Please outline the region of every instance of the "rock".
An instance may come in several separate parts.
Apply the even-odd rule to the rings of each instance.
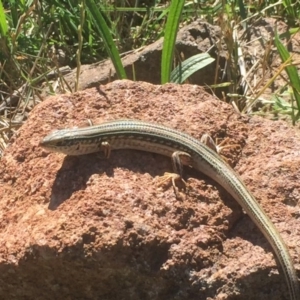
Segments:
[[[5,152],[1,161],[0,176],[0,215],[1,219],[0,238],[0,299],[220,299],[289,299],[285,278],[275,260],[270,246],[262,234],[231,196],[212,180],[189,168],[184,169],[189,188],[177,199],[172,188],[165,190],[157,186],[158,177],[171,170],[171,159],[155,154],[130,150],[114,151],[108,161],[102,154],[93,154],[77,157],[66,157],[62,154],[50,153],[39,147],[39,141],[54,129],[86,125],[89,118],[95,125],[101,121],[121,118],[133,118],[156,122],[188,133],[199,139],[203,133],[209,133],[215,139],[225,139],[232,148],[225,148],[222,154],[241,176],[281,233],[299,270],[299,248],[300,242],[299,205],[300,177],[298,168],[300,161],[299,151],[300,145],[299,132],[281,121],[276,122],[254,117],[250,119],[236,114],[228,104],[218,101],[198,86],[169,84],[162,86],[140,82],[116,81],[109,84],[72,94],[51,97],[34,108],[29,118]]]
[[[227,79],[223,72],[226,62],[227,57],[225,44],[219,42],[222,35],[221,30],[219,26],[214,26],[202,20],[197,20],[179,30],[176,41],[176,52],[175,56],[177,60],[183,61],[196,54],[208,52],[211,56],[215,58],[215,62],[198,71],[188,78],[189,83],[203,85],[210,85],[226,81]],[[122,56],[122,63],[126,72],[128,79],[150,82],[158,85],[161,81],[161,61],[163,42],[163,37],[157,41],[144,47],[130,51]],[[80,73],[79,90],[83,90],[91,87],[97,87],[101,84],[105,84],[118,78],[110,58],[96,63],[81,66]],[[71,72],[63,77],[68,84],[67,86],[75,90],[75,82],[77,74],[76,68]],[[227,88],[220,88],[213,91],[223,97],[222,92],[227,91]],[[216,44],[222,48],[217,50]],[[64,83],[62,88],[67,89]],[[45,88],[43,95],[48,91]],[[218,70],[216,78],[216,67]]]

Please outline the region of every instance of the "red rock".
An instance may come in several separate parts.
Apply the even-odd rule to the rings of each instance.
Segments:
[[[141,82],[116,81],[107,85],[72,94],[50,97],[34,109],[29,119],[6,150],[1,162],[0,179],[0,215],[1,219],[0,238],[0,257],[2,269],[0,273],[0,299],[7,299],[257,299],[288,299],[287,285],[267,241],[230,195],[212,180],[193,170],[186,168],[185,173],[189,185],[187,193],[177,200],[172,189],[164,190],[156,186],[157,177],[172,169],[170,159],[155,154],[130,150],[114,151],[108,161],[102,154],[93,154],[77,157],[66,157],[62,154],[50,153],[39,147],[39,141],[54,129],[86,125],[89,118],[95,123],[120,118],[132,118],[155,122],[184,131],[199,139],[203,133],[209,133],[215,138],[228,138],[228,143],[236,146],[224,150],[223,154],[241,176],[281,233],[299,270],[300,225],[299,220],[299,157],[300,142],[298,130],[281,121],[270,121],[255,117],[249,119],[239,115],[228,105],[215,99],[198,86],[169,84],[157,86]]]

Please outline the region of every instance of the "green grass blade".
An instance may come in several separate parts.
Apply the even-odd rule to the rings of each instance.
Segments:
[[[8,26],[7,28],[6,17],[5,13],[2,3],[2,1],[0,0],[0,33],[2,38],[7,36]]]
[[[294,9],[291,1],[289,0],[283,0],[282,2],[285,8],[287,13],[290,20],[295,20],[296,18],[296,13]]]
[[[287,72],[292,89],[293,93],[292,98],[292,109],[294,106],[294,99],[295,99],[298,112],[295,116],[294,110],[292,115],[293,123],[293,125],[298,118],[299,118],[300,110],[300,79],[296,67],[292,65],[289,65],[285,67],[285,71]],[[277,32],[275,35],[275,44],[282,61],[286,64],[287,63],[291,61],[291,57],[289,53],[279,39]]]
[[[206,53],[202,53],[193,56],[184,61],[174,69],[171,73],[170,81],[176,83],[182,83],[190,76],[197,71],[203,68],[214,61],[215,59],[210,56],[210,55]]]
[[[247,13],[244,2],[243,0],[238,0],[239,11],[242,19],[243,20],[247,18]]]
[[[86,5],[88,9],[88,14],[95,27],[96,27],[104,42],[107,51],[114,65],[117,75],[120,79],[122,79],[126,78],[126,74],[123,66],[121,61],[119,53],[115,44],[112,36],[101,11],[96,5],[94,0],[86,0]]]
[[[185,0],[178,0],[176,1],[171,1],[168,17],[165,30],[165,34],[164,38],[162,54],[161,69],[161,80],[162,84],[166,83],[170,81],[170,77],[173,58],[176,39],[179,24],[182,11],[184,4]]]

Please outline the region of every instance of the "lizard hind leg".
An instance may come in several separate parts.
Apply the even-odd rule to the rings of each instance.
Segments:
[[[183,165],[191,165],[191,157],[188,153],[179,151],[175,151],[172,155],[171,160],[172,158],[173,173],[166,172],[164,175],[159,178],[158,182],[158,186],[167,186],[171,184],[172,184],[174,191],[176,195],[179,194],[177,190],[182,188],[186,189],[187,183],[183,178]]]

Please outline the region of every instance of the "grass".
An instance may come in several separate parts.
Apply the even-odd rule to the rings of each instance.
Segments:
[[[219,44],[215,45],[220,51],[222,42],[226,44],[227,67],[224,71],[228,80],[221,82],[217,81],[218,70],[216,69],[215,83],[211,89],[227,87],[227,92],[222,99],[233,105],[236,110],[248,114],[258,113],[262,115],[272,114],[278,117],[284,115],[289,117],[294,125],[298,121],[300,114],[300,82],[295,62],[288,51],[283,39],[291,41],[299,29],[300,3],[292,1],[244,1],[240,0],[230,1],[191,1],[185,0],[171,1],[137,1],[130,6],[129,1],[121,0],[113,1],[75,0],[61,1],[56,0],[44,1],[19,1],[9,0],[0,2],[0,82],[2,97],[0,104],[0,152],[5,148],[10,138],[25,119],[26,113],[42,100],[40,86],[40,82],[46,82],[53,94],[57,91],[50,85],[49,75],[55,71],[58,77],[57,84],[61,92],[68,91],[73,92],[64,80],[61,67],[67,65],[78,68],[75,90],[77,90],[81,65],[96,62],[110,56],[119,78],[127,78],[120,59],[120,54],[150,44],[164,35],[161,71],[161,83],[171,81],[180,83],[185,82],[192,73],[208,64],[212,59],[206,54],[205,58],[197,56],[186,61],[179,61],[174,66],[174,45],[178,28],[198,18],[204,19],[208,22],[221,28],[222,35]],[[257,21],[265,17],[273,17],[288,24],[290,30],[266,42],[265,54],[262,60],[254,62],[250,71],[246,67],[247,56],[244,52],[243,38],[239,33],[250,28]],[[286,78],[286,84],[267,99],[262,98],[265,90],[279,77]],[[282,63],[276,70],[272,70],[273,76],[267,77],[272,49],[275,46],[280,56]],[[255,85],[251,84],[259,68],[265,71],[262,81]]]

